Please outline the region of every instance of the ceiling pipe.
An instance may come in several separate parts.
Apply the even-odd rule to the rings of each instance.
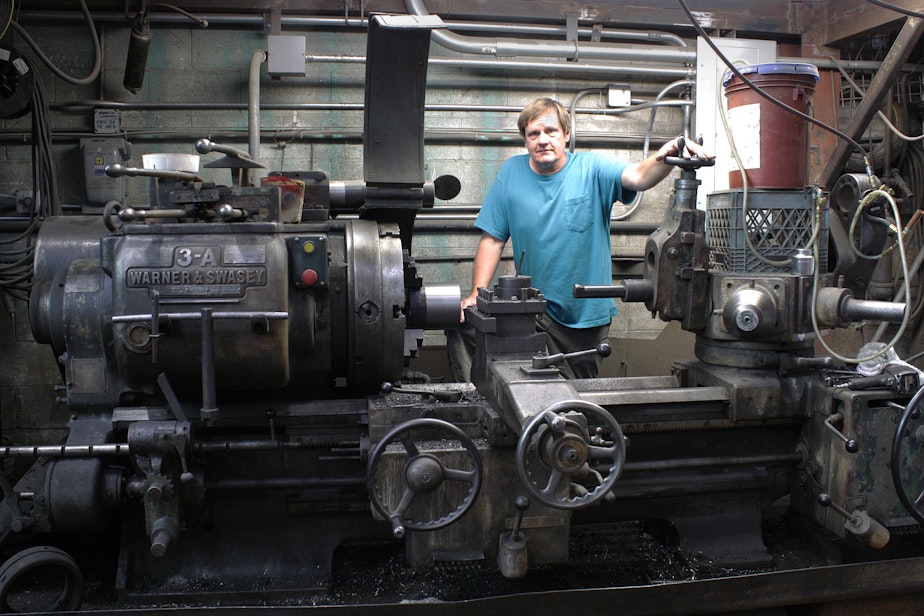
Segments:
[[[449,30],[500,32],[510,32],[529,35],[534,34],[564,35],[566,29],[553,26],[547,26],[446,21]],[[319,27],[340,27],[365,29],[369,22],[364,19],[349,19],[330,17],[303,17],[283,15],[280,22],[282,27],[292,29]],[[78,11],[46,11],[24,10],[16,14],[18,23],[33,22],[47,23],[50,18],[58,22],[69,21],[81,21],[85,19]],[[601,30],[602,38],[630,39],[644,35],[649,43],[677,44],[684,41],[670,33],[624,30]],[[239,26],[249,25],[261,28],[265,27],[265,18],[259,14],[208,14],[209,23],[214,25]],[[109,11],[93,11],[93,20],[98,23],[115,23],[129,26],[131,20],[122,13]],[[779,57],[776,61],[810,63],[819,68],[836,70],[837,66],[828,58]],[[839,60],[842,67],[849,70],[876,71],[882,67],[882,61]],[[150,23],[189,23],[185,17],[167,13],[149,16]],[[918,69],[917,64],[907,63],[900,68],[903,72],[912,72]],[[578,33],[583,36],[592,35],[592,30],[578,29]]]
[[[560,40],[508,40],[493,38],[467,37],[444,30],[433,30],[432,39],[445,47],[468,54],[495,55],[499,57],[553,57],[566,59],[643,60],[694,64],[696,52],[686,47],[686,43],[678,36],[664,32],[619,30],[609,31],[601,30],[601,36],[649,43],[658,49],[645,50],[626,48],[615,49],[609,44]],[[448,28],[503,31],[528,35],[562,35],[565,31],[561,28],[540,26],[493,24],[472,24],[447,22]],[[282,16],[279,25],[286,27],[340,27],[347,26],[365,28],[368,20],[345,20],[340,18],[300,17]],[[264,26],[264,17],[259,15],[208,15],[208,22],[213,25],[245,25]],[[66,11],[51,12],[25,11],[17,17],[20,22],[31,20],[47,22],[50,17],[58,21],[77,17]],[[126,17],[118,13],[94,13],[94,21],[126,23]],[[409,14],[429,15],[420,0],[405,0]],[[181,23],[169,15],[155,16],[151,15],[148,22]],[[583,29],[578,34],[593,35],[593,30]],[[677,49],[664,48],[668,45],[677,46]]]
[[[267,58],[266,52],[262,50],[255,50],[252,54],[249,66],[248,91],[248,118],[249,152],[251,159],[255,162],[259,162],[260,148],[260,69],[262,64]]]
[[[462,36],[446,30],[432,30],[431,37],[434,42],[453,51],[475,55],[493,55],[499,57],[534,57],[557,58],[571,60],[588,59],[618,61],[648,61],[671,62],[690,65],[696,62],[696,51],[683,48],[677,49],[638,49],[626,47],[616,47],[605,44],[580,42],[576,40],[564,41],[542,40],[524,40],[520,41],[481,37],[472,37]],[[419,16],[429,15],[421,0],[405,0],[405,6],[409,13]]]
[[[494,59],[496,60],[486,60],[459,58],[435,57],[431,56],[428,61],[429,65],[473,69],[491,69],[539,71],[554,71],[565,73],[598,74],[611,77],[615,75],[632,75],[656,78],[662,78],[666,81],[693,77],[695,67],[691,66],[684,68],[667,68],[663,67],[590,64],[553,61],[540,62]],[[310,55],[305,58],[309,62],[360,63],[365,62],[365,58],[361,56]]]
[[[472,22],[444,20],[448,27],[454,30],[529,35],[565,36],[568,32],[564,27],[547,25],[513,24],[494,22]],[[660,45],[687,47],[686,41],[673,33],[649,30],[638,30],[577,28],[577,35],[587,37],[597,36],[608,39],[616,39]],[[281,27],[291,29],[319,27],[350,27],[365,30],[368,26],[368,19],[349,19],[330,17],[305,17],[289,15],[282,15],[279,22]],[[257,14],[209,14],[208,19],[211,24],[231,26],[251,25],[262,29],[265,25],[265,17]],[[33,10],[16,13],[19,21],[47,21],[50,17],[58,21],[84,19],[79,13],[63,11],[38,12]],[[124,14],[99,11],[92,15],[95,22],[124,23],[128,20]],[[183,23],[183,19],[174,15],[149,15],[149,23]]]

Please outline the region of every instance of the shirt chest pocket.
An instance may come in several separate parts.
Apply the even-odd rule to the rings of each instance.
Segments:
[[[565,227],[569,230],[577,232],[584,232],[590,227],[592,222],[594,213],[590,193],[585,194],[568,199],[563,202],[564,206],[564,221]]]

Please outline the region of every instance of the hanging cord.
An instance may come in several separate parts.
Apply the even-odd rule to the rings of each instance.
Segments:
[[[924,134],[912,137],[904,134],[893,124],[882,110],[877,110],[877,114],[880,119],[889,129],[889,130],[899,138],[907,142],[912,142],[924,140]],[[856,83],[845,70],[840,62],[834,56],[829,56],[830,59],[844,78],[856,92],[862,96],[866,94]]]
[[[100,74],[102,63],[102,56],[101,45],[99,37],[85,0],[78,0],[79,4],[88,24],[94,49],[94,66],[90,73],[85,78],[76,78],[66,74],[51,61],[42,51],[37,44],[16,21],[11,21],[10,25],[25,41],[48,68],[56,75],[68,83],[79,86],[92,84]]]
[[[15,11],[15,0],[9,0],[8,3],[0,1],[0,38],[5,36],[12,22]]]
[[[660,105],[656,105],[651,107],[648,125],[647,124],[643,145],[642,160],[647,159],[650,146],[650,140],[653,129],[657,111]],[[626,220],[635,212],[642,203],[646,191],[638,191],[635,198],[631,203],[626,205],[627,211],[613,217],[613,220],[618,221]],[[662,99],[669,91],[682,86],[691,87],[696,83],[691,80],[681,80],[672,83],[663,88],[655,98],[655,103],[659,103]],[[684,132],[686,132],[686,126],[684,126]]]
[[[875,197],[880,197],[889,194],[884,190],[880,189],[871,191],[864,196],[853,216],[849,228],[848,239],[852,252],[857,256],[863,259],[870,260],[878,260],[891,252],[898,244],[898,240],[877,255],[869,255],[862,253],[854,243],[854,237],[859,220],[865,208],[872,202]],[[898,237],[902,237],[910,231],[912,226],[917,224],[917,217],[913,217],[908,226],[904,231],[896,226],[900,223],[896,217],[896,224],[887,223],[889,222],[875,217],[871,217],[872,222],[884,225]],[[890,194],[889,198],[894,202]]]
[[[903,335],[910,321],[910,305],[906,303],[905,309],[901,323],[893,338],[880,351],[865,357],[850,358],[837,353],[829,346],[822,336],[817,319],[817,295],[820,284],[819,267],[819,253],[817,242],[812,249],[816,264],[814,272],[812,296],[812,308],[811,313],[813,329],[819,342],[832,357],[849,364],[866,362],[884,355],[896,345]],[[903,235],[899,230],[896,242],[898,247],[903,273],[903,287],[905,298],[910,297],[910,287],[908,263],[904,244]],[[860,204],[867,203],[875,197],[882,197],[888,202],[896,222],[896,227],[900,227],[900,213],[897,205],[889,193],[880,189],[871,191]]]
[[[36,204],[36,213],[40,219],[61,214],[58,196],[52,144],[51,129],[49,120],[50,114],[45,94],[43,82],[33,63],[25,57],[24,59],[35,75],[32,104],[33,166],[34,191]]]
[[[33,206],[29,213],[29,225],[20,235],[0,241],[0,245],[11,247],[0,251],[0,292],[7,307],[11,306],[10,299],[27,301],[31,290],[35,250],[35,235],[42,220],[60,213],[60,204],[57,192],[48,105],[42,80],[33,62],[24,56],[23,60],[35,75],[31,104],[32,118]]]

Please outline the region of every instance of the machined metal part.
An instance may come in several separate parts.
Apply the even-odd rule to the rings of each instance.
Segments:
[[[820,325],[827,327],[845,327],[850,323],[867,319],[876,321],[896,323],[903,320],[906,309],[906,304],[901,302],[890,302],[858,299],[854,297],[852,291],[846,288],[827,287],[819,290],[816,306],[816,312]]]
[[[700,183],[692,170],[685,169],[676,181],[670,204],[661,225],[648,239],[645,249],[645,277],[653,287],[653,293],[645,301],[646,308],[664,320],[680,320],[684,328],[690,331],[699,331],[705,326],[709,307],[706,303],[708,286],[709,250],[702,232],[705,222],[705,213],[695,208],[697,189]]]

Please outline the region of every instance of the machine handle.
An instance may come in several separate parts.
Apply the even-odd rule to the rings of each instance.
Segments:
[[[880,549],[886,546],[890,539],[890,531],[880,523],[872,518],[864,511],[856,510],[852,513],[848,512],[834,501],[827,493],[818,494],[818,503],[823,507],[829,507],[845,518],[845,529],[874,549]]]
[[[824,424],[835,436],[844,442],[845,450],[849,453],[857,453],[859,450],[859,445],[855,439],[850,439],[834,426],[834,422],[843,422],[843,415],[839,412],[833,414],[826,418]]]
[[[125,176],[132,177],[140,176],[167,179],[173,179],[186,182],[204,182],[203,178],[195,173],[175,170],[150,169],[126,167],[118,163],[114,163],[105,166],[104,171],[110,177],[116,178]]]
[[[685,138],[681,136],[678,140],[678,147],[680,152],[680,156],[667,156],[662,160],[666,164],[679,167],[684,170],[694,170],[706,166],[714,166],[716,162],[714,158],[700,158],[696,156],[686,157],[682,155],[686,145]]]
[[[602,357],[607,357],[611,354],[612,350],[609,344],[605,342],[601,342],[596,348],[569,353],[558,353],[546,356],[534,356],[532,359],[532,368],[537,369],[546,368],[560,363],[565,360],[589,355],[598,354]]]
[[[216,143],[206,138],[202,138],[197,141],[195,145],[196,151],[201,154],[206,154],[214,152],[218,152],[237,159],[248,161],[253,161],[250,154],[242,150],[229,146]]]
[[[523,518],[526,510],[528,509],[531,503],[527,497],[522,495],[520,495],[515,498],[514,505],[517,510],[511,535],[514,540],[519,540]]]

